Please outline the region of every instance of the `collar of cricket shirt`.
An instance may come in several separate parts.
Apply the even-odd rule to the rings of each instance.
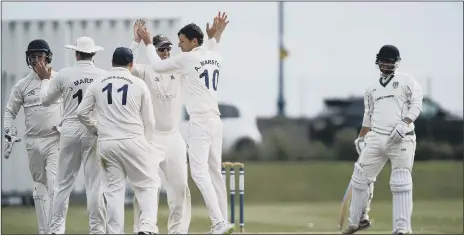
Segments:
[[[203,47],[199,46],[194,48],[190,51],[196,51],[201,49]]]
[[[130,74],[131,73],[127,68],[121,67],[114,67],[110,70],[113,71],[122,72],[126,72]]]
[[[77,62],[76,60],[76,65],[88,65],[95,66],[93,61],[87,60],[78,60]]]

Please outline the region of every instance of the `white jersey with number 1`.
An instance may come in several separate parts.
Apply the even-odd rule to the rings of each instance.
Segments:
[[[63,107],[62,124],[77,124],[82,125],[77,118],[76,111],[78,106],[82,100],[85,93],[88,87],[95,79],[98,79],[108,72],[95,66],[92,61],[82,60],[76,62],[75,66],[62,69],[55,78],[42,81],[42,85],[41,96],[43,105],[47,106],[59,98],[63,97]]]
[[[60,141],[60,155],[58,163],[59,170],[55,181],[60,182],[56,185],[52,209],[52,215],[50,221],[50,233],[65,233],[65,223],[68,207],[68,201],[77,175],[82,165],[85,173],[84,175],[86,192],[88,196],[87,204],[89,209],[90,233],[101,233],[105,231],[105,217],[106,211],[102,210],[103,206],[102,178],[103,170],[100,166],[100,161],[96,154],[96,135],[92,133],[78,120],[76,111],[83,98],[86,91],[90,84],[104,76],[107,72],[95,66],[93,62],[88,60],[78,60],[75,65],[61,70],[58,75],[51,79],[42,81],[41,99],[44,106],[47,106],[59,98],[63,97],[63,111]]]

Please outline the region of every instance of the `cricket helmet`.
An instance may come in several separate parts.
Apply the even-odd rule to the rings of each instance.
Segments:
[[[32,60],[31,55],[35,54],[33,53],[41,52],[45,53],[46,57],[46,61],[48,64],[51,63],[53,54],[48,43],[45,40],[41,39],[36,39],[31,41],[28,45],[26,52],[26,60],[28,67],[32,67]]]
[[[395,46],[391,45],[383,45],[376,56],[376,58],[375,62],[378,67],[380,70],[384,75],[388,75],[394,73],[394,72],[398,66],[401,59],[399,50]]]

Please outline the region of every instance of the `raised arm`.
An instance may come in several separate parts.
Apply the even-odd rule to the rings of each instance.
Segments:
[[[139,45],[141,41],[141,38],[138,33],[138,30],[145,25],[145,21],[141,19],[137,19],[133,27],[133,40],[129,48],[132,50],[134,57],[134,65],[136,61],[137,50]]]
[[[145,137],[149,143],[153,143],[154,134],[155,130],[155,123],[153,107],[151,96],[149,91],[148,88],[144,82],[143,84],[141,84],[144,90],[144,92],[142,98],[141,114],[142,120],[144,124]]]
[[[188,53],[184,52],[180,53],[173,57],[162,60],[157,55],[155,47],[154,47],[150,33],[144,28],[140,28],[138,32],[146,46],[147,50],[147,56],[150,62],[151,67],[158,73],[164,73],[171,74],[180,73],[184,71],[185,63],[188,58]]]
[[[62,78],[59,74],[54,77],[53,78],[53,74],[50,79],[43,79],[42,81],[40,94],[41,98],[42,105],[46,107],[49,106],[58,100],[62,94],[62,90],[61,85]]]
[[[183,71],[184,63],[182,62],[186,60],[187,54],[186,52],[182,52],[172,57],[162,60],[157,56],[156,51],[156,50],[153,44],[148,44],[147,47],[147,55],[150,62],[150,64],[155,71],[159,73],[163,73],[170,74],[179,73]]]
[[[133,41],[132,42],[129,48],[131,48],[129,49],[133,52],[134,58],[133,62],[135,65],[136,61],[136,57],[138,50],[137,51],[139,44],[139,42]]]
[[[92,118],[91,113],[94,108],[96,102],[94,94],[94,89],[92,85],[96,83],[92,83],[89,87],[83,98],[76,111],[79,121],[87,127],[92,133],[97,134],[96,122],[97,121]]]
[[[414,79],[412,79],[411,83],[407,86],[406,87],[406,94],[409,99],[409,109],[404,118],[404,121],[408,123],[408,124],[415,121],[420,114],[420,113],[422,109],[423,96],[423,92],[421,87],[419,83]]]
[[[137,52],[137,48],[139,44],[135,41],[133,41],[130,47],[130,48],[133,52],[134,58],[134,62],[133,66],[131,70],[132,75],[133,75],[144,80],[145,80],[146,71],[145,70],[146,66],[143,66],[145,65],[135,63]],[[133,49],[134,47],[135,49],[135,50]]]
[[[209,39],[203,44],[203,47],[207,50],[214,51],[218,51],[218,43],[217,43],[215,38],[214,37]]]
[[[133,67],[131,71],[132,75],[133,75],[142,79],[145,79],[145,66],[136,63],[136,59],[138,54],[138,48],[140,44],[141,40],[140,36],[138,34],[138,29],[144,25],[144,21],[140,19],[139,19],[135,22],[134,27],[133,33],[134,35],[134,39],[131,44],[129,48],[132,50],[134,58],[133,65]]]

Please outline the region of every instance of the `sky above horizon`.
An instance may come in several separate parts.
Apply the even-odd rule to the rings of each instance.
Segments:
[[[323,98],[331,96],[342,97],[353,95],[363,95],[368,84],[378,79],[379,73],[374,64],[375,55],[383,44],[395,44],[401,52],[402,61],[400,69],[415,76],[427,94],[448,110],[463,115],[463,11],[462,2],[286,2],[285,7],[285,44],[290,54],[285,61],[285,94],[287,105],[286,111],[289,116],[313,116],[321,110]],[[220,44],[223,57],[219,100],[228,102],[249,103],[258,116],[273,116],[276,112],[278,69],[277,2],[112,2],[2,2],[2,20],[23,19],[60,19],[64,18],[79,19],[104,18],[179,17],[182,24],[194,22],[202,26],[219,10],[227,12],[231,21]],[[431,87],[427,87],[427,79],[429,79]]]

